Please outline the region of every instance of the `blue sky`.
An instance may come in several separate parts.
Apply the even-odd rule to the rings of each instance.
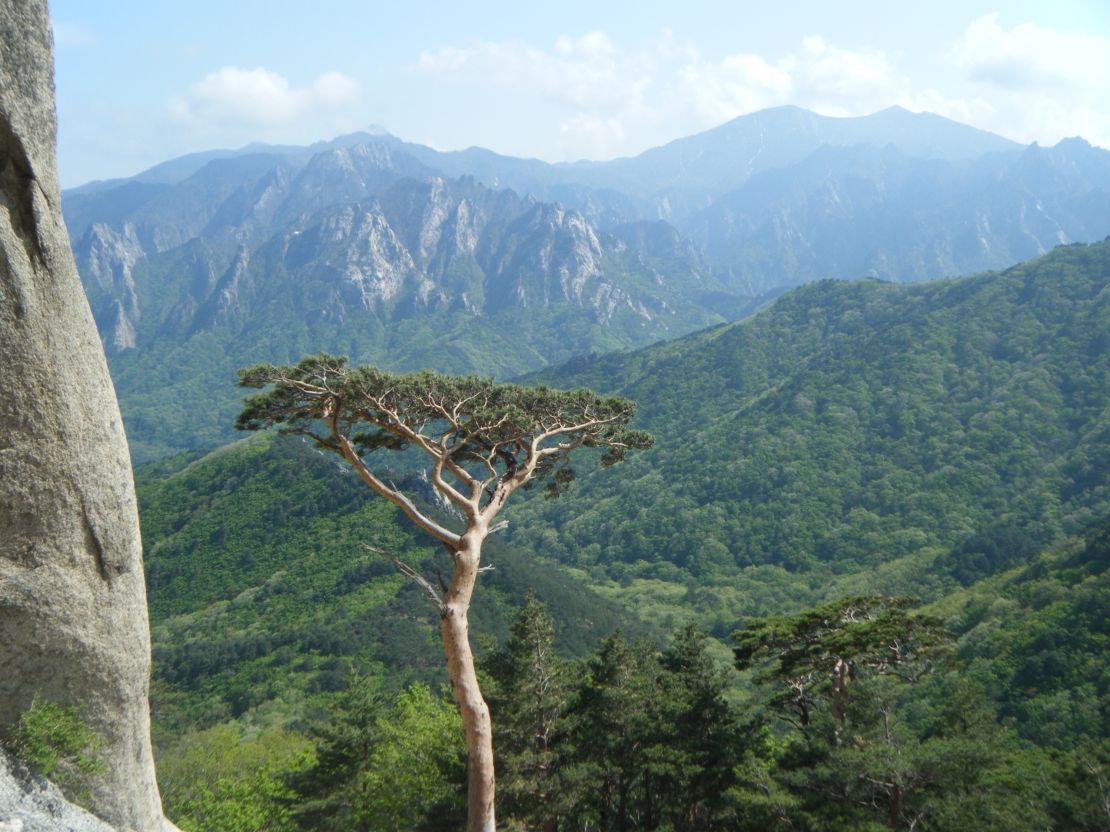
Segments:
[[[472,2],[381,3],[376,0],[135,2],[131,0],[54,0],[60,163],[63,186],[130,174],[182,153],[259,141],[302,144],[377,125],[405,139],[448,150],[477,144],[504,153],[555,160],[625,156],[765,107],[791,103],[831,115],[862,115],[894,104],[938,113],[1025,142],[1050,144],[1073,134],[1110,148],[1110,7],[1105,0],[991,3],[938,1],[924,6],[893,2],[613,2],[569,0],[543,4]]]

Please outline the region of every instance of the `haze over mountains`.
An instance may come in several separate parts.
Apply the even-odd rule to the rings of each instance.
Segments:
[[[319,348],[397,369],[430,368],[511,376],[577,355],[639,346],[743,315],[762,299],[809,280],[869,276],[901,282],[1000,268],[1068,242],[1098,240],[1110,233],[1110,153],[1073,138],[1052,148],[1028,147],[942,118],[893,108],[866,117],[836,119],[784,106],[753,114],[628,159],[555,165],[473,149],[444,153],[383,134],[357,134],[306,147],[254,147],[182,156],[127,180],[93,183],[65,194],[65,214],[86,289],[113,366],[134,449],[144,458],[178,448],[215,444],[225,437],[235,399],[230,383],[234,367],[256,359],[291,360]],[[160,412],[169,398],[187,418]],[[190,402],[204,392],[208,402],[202,409]]]

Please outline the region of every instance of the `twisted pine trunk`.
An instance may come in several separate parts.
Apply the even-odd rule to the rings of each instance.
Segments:
[[[468,613],[479,570],[481,547],[488,531],[484,524],[474,523],[464,534],[459,548],[454,552],[455,571],[441,608],[441,629],[451,686],[463,721],[468,753],[468,832],[495,832],[495,779],[491,721],[488,706],[480,691],[468,634]]]

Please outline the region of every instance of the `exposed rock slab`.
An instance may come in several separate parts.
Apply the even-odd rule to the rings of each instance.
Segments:
[[[0,751],[0,832],[116,832],[118,831],[86,811],[68,802],[57,787],[41,777],[30,775]]]
[[[97,780],[90,803],[97,813],[120,828],[148,832],[164,828],[149,740],[149,636],[137,511],[125,436],[100,343],[80,285],[60,211],[60,194],[56,175],[52,35],[44,0],[0,0],[0,483],[0,728],[15,722],[37,693],[57,703],[83,705],[88,723],[105,737],[105,773]]]

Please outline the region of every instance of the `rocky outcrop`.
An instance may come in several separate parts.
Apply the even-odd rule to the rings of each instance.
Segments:
[[[148,691],[150,658],[148,625],[137,512],[125,436],[100,342],[80,285],[60,211],[60,194],[56,176],[52,38],[45,0],[0,0],[0,451],[0,728],[14,722],[37,694],[60,704],[80,704],[90,725],[103,735],[105,771],[94,784],[90,804],[96,813],[119,828],[147,832],[174,828],[163,821],[150,748]]]
[[[75,254],[88,281],[86,292],[106,349],[112,352],[120,352],[136,347],[136,326],[140,313],[132,271],[135,265],[145,254],[133,224],[126,222],[118,232],[105,224],[94,223],[75,248]]]
[[[68,802],[58,788],[43,778],[29,774],[0,751],[0,832],[118,832],[114,828],[82,809]]]

